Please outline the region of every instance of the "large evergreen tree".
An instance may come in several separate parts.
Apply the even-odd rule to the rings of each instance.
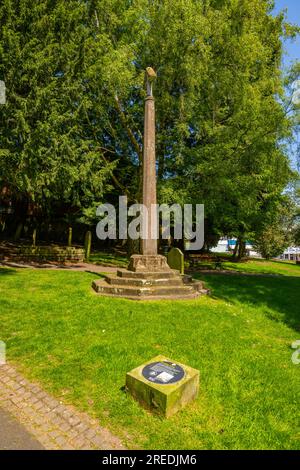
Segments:
[[[284,89],[280,66],[282,54],[281,38],[296,35],[296,29],[286,24],[283,15],[275,17],[271,14],[273,2],[266,0],[129,0],[43,0],[34,3],[29,0],[4,0],[0,7],[0,77],[6,81],[8,102],[0,118],[1,157],[0,162],[0,179],[13,193],[34,200],[46,210],[63,201],[79,211],[87,212],[98,201],[126,193],[132,201],[139,200],[143,118],[144,68],[150,65],[157,71],[158,78],[155,90],[157,113],[157,152],[160,201],[205,203],[207,223],[207,243],[220,234],[233,234],[242,240],[259,230],[263,220],[271,217],[282,198],[281,194],[291,175],[288,158],[281,142],[291,134],[293,123],[282,104]]]

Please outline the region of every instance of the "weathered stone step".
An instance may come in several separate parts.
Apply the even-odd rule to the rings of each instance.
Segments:
[[[200,292],[202,292],[204,290],[206,291],[206,289],[204,289],[203,283],[202,281],[194,280],[192,280],[190,284],[188,285],[190,285],[196,290]]]
[[[108,275],[105,279],[107,283],[113,286],[139,286],[143,287],[156,286],[173,286],[180,287],[184,285],[184,281],[182,277],[178,276],[170,279],[165,278],[157,279],[131,278],[121,277],[112,275]]]
[[[170,279],[178,277],[180,275],[179,271],[169,269],[171,270],[165,271],[147,272],[139,271],[135,272],[126,270],[118,270],[117,272],[117,276],[124,278],[135,279]]]
[[[99,293],[100,295],[104,297],[108,297],[123,298],[131,300],[140,301],[145,301],[168,300],[192,300],[197,298],[201,295],[207,294],[207,292],[205,291],[193,291],[192,293],[179,295],[157,295],[159,294],[152,295],[140,296],[115,294],[108,293]]]
[[[147,287],[129,286],[114,286],[109,284],[104,280],[97,280],[93,282],[93,287],[96,292],[103,294],[117,295],[124,296],[136,297],[159,296],[182,296],[192,294],[198,294],[198,292],[193,285],[181,285],[180,287],[176,286],[151,286]]]
[[[120,288],[114,288],[110,286],[106,283],[106,285],[99,285],[99,281],[94,281],[93,286],[94,290],[102,296],[110,297],[123,298],[134,300],[188,300],[196,298],[203,293],[192,288],[190,289],[184,290],[184,292],[180,291],[176,287],[172,289],[161,289],[157,288],[152,290],[152,292],[143,292],[143,289],[138,289],[140,288],[133,289],[118,287]]]

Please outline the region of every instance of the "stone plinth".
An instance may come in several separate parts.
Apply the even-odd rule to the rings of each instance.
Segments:
[[[199,371],[183,364],[177,363],[163,356],[158,356],[127,373],[126,378],[126,388],[133,397],[144,407],[154,413],[160,414],[168,418],[183,408],[197,397],[199,389]]]
[[[159,255],[140,255],[136,254],[131,256],[128,268],[129,271],[138,272],[142,271],[144,272],[169,271],[170,269],[169,265],[168,265],[166,257]]]

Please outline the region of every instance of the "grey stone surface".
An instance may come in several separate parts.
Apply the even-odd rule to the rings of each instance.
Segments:
[[[1,408],[0,409],[0,450],[43,450],[44,448],[39,441],[32,436],[32,434],[27,431],[25,427],[18,422],[11,414]]]

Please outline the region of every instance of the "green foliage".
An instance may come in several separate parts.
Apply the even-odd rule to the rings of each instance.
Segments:
[[[0,129],[1,143],[6,152],[0,159],[1,183],[8,185],[13,193],[27,195],[46,209],[55,201],[64,201],[79,207],[90,204],[96,196],[100,196],[110,188],[105,183],[114,163],[104,164],[97,150],[97,142],[93,139],[86,114],[91,107],[92,94],[86,82],[86,70],[88,66],[88,59],[84,51],[84,47],[92,33],[85,24],[88,19],[86,8],[82,2],[75,1],[35,2],[25,0],[15,1],[5,0],[0,7],[0,19],[3,26],[0,33],[1,46],[0,51],[0,74],[4,77],[7,87],[7,104],[1,108]],[[101,104],[97,102],[93,108],[93,119],[101,114]]]
[[[300,224],[298,223],[294,230],[293,235],[294,243],[297,247],[298,246],[300,245]]]
[[[268,259],[276,257],[283,253],[286,248],[290,245],[290,240],[285,231],[281,227],[275,226],[269,226],[259,235],[259,239],[255,242],[254,246],[258,252],[263,256],[261,257]]]
[[[268,259],[279,256],[289,246],[293,244],[293,235],[294,215],[295,207],[290,198],[286,195],[281,198],[274,207],[272,207],[265,214],[265,218],[260,224],[254,236],[254,247],[264,258]]]
[[[282,38],[296,36],[297,28],[287,24],[283,14],[274,17],[271,13],[272,3],[268,0],[219,1],[211,0],[120,1],[116,0],[58,0],[33,2],[29,0],[4,0],[0,7],[0,78],[5,78],[8,102],[0,116],[0,136],[3,149],[0,153],[0,183],[8,186],[14,194],[21,194],[36,201],[46,211],[62,202],[74,207],[75,216],[91,222],[96,201],[107,199],[113,202],[119,194],[127,194],[131,201],[139,200],[141,192],[141,174],[144,80],[144,69],[151,65],[157,72],[158,78],[154,89],[157,113],[157,153],[160,202],[185,202],[204,203],[208,228],[206,244],[210,246],[222,233],[247,238],[259,229],[265,213],[275,206],[284,188],[292,177],[284,141],[291,136],[295,123],[294,116],[285,109],[284,83],[280,67],[282,55]]]

